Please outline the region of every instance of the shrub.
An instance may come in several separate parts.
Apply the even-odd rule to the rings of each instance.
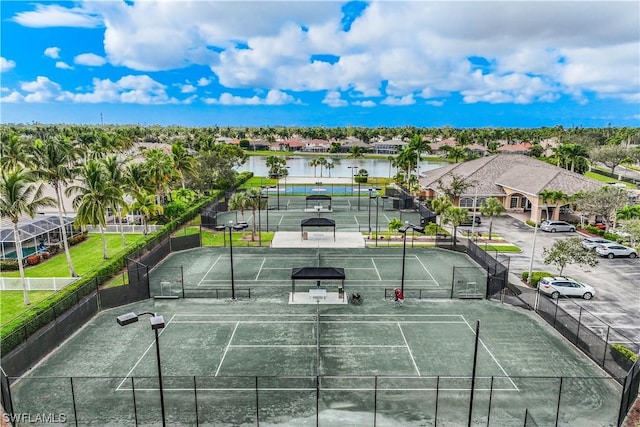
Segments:
[[[50,253],[45,251],[44,253],[43,251],[40,255],[43,260],[49,259],[51,256],[51,254]]]
[[[598,228],[591,225],[587,225],[583,228],[587,231],[592,234],[600,236],[604,236],[605,233],[604,230],[602,230]]]
[[[525,220],[526,224],[532,227],[536,227],[536,223],[533,221],[529,219]]]
[[[41,262],[41,258],[40,255],[36,254],[35,254],[28,256],[26,259],[26,263],[31,266],[39,264]]]
[[[0,263],[0,271],[14,271],[19,269],[17,258],[16,260],[5,259],[7,260],[1,260]]]
[[[88,233],[86,232],[82,232],[84,233],[68,238],[68,240],[67,240],[69,245],[72,246],[81,242],[87,239],[88,235]]]
[[[549,276],[553,276],[553,274],[548,272],[540,271],[532,271],[531,283],[529,284],[530,286],[535,288],[541,278]],[[527,280],[529,276],[529,272],[528,271],[524,271],[521,273],[521,277],[524,282],[527,282]]]
[[[613,344],[611,347],[614,358],[617,356],[626,359],[632,363],[634,363],[638,360],[638,356],[635,352],[624,345],[620,344]]]
[[[51,254],[49,255],[54,255],[60,252],[61,248],[60,244],[56,243],[55,243],[53,244],[52,244],[47,247],[47,251]]]

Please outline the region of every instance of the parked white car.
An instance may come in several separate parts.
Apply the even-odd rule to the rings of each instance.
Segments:
[[[584,248],[587,249],[593,250],[598,246],[605,244],[612,243],[616,243],[602,237],[588,237],[584,239],[583,239],[581,243]]]
[[[577,228],[573,225],[564,221],[544,220],[540,225],[540,230],[547,232],[553,232],[551,233],[560,232],[575,232]]]
[[[595,250],[598,255],[609,258],[620,257],[636,258],[639,255],[635,249],[613,242],[596,246]]]
[[[565,277],[560,276],[558,277],[543,277],[538,283],[538,288],[540,292],[552,297],[552,298],[567,297],[580,297],[587,300],[591,299],[595,294],[595,289],[590,286]]]

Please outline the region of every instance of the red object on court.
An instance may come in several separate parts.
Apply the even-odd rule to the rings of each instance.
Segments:
[[[403,300],[403,294],[401,290],[399,289],[395,289],[395,294],[396,300]]]

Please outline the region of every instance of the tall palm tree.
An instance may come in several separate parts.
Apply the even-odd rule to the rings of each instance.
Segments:
[[[443,214],[448,208],[452,206],[452,202],[449,198],[444,196],[440,196],[431,202],[431,206],[433,210],[439,217],[439,227],[442,228],[443,220]]]
[[[257,188],[253,187],[248,189],[244,193],[244,203],[246,207],[252,210],[252,235],[251,240],[254,241],[256,232],[256,212],[262,205],[262,192]]]
[[[124,200],[125,188],[127,188],[124,172],[124,163],[119,160],[117,156],[112,155],[103,159],[102,163],[105,169],[107,182],[106,184],[113,188],[113,191],[117,192],[119,196],[114,199],[113,204],[110,208],[116,213],[117,220],[120,230],[122,245],[126,246],[126,241],[124,233],[124,227],[122,222],[123,208],[126,208],[126,204]]]
[[[5,170],[14,170],[20,168],[24,168],[27,164],[29,160],[27,143],[19,137],[21,136],[16,133],[11,131],[6,138],[2,138],[2,142],[0,154],[0,166]]]
[[[456,246],[457,234],[457,229],[467,218],[468,213],[466,209],[452,206],[445,211],[443,215],[445,224],[451,224],[453,228],[453,239],[454,247]]]
[[[229,209],[239,211],[241,212],[241,216],[243,221],[245,220],[245,210],[251,208],[251,204],[250,200],[245,192],[238,192],[233,194],[229,200]],[[244,228],[243,230],[243,237],[244,235]]]
[[[396,218],[394,218],[389,221],[388,228],[389,231],[395,233],[396,235],[400,228],[404,226],[404,223],[400,220]]]
[[[49,206],[55,206],[55,200],[50,197],[43,197],[43,184],[34,184],[36,178],[31,172],[17,169],[10,171],[3,169],[0,175],[0,217],[6,217],[10,219],[13,224],[14,239],[18,264],[23,290],[23,295],[24,305],[30,305],[28,292],[25,279],[22,248],[18,225],[20,216],[27,214],[33,218],[39,208]],[[60,225],[64,229],[64,223]]]
[[[317,173],[316,175],[317,170],[317,166],[319,166],[320,165],[319,160],[318,158],[314,158],[308,162],[309,166],[313,167],[314,169],[314,178],[317,177]]]
[[[412,138],[409,143],[409,148],[414,150],[416,153],[416,167],[418,179],[420,176],[420,165],[419,163],[421,159],[423,152],[430,152],[431,150],[429,143],[425,140],[419,134],[415,134]]]
[[[95,160],[90,160],[80,169],[80,174],[78,178],[79,184],[75,185],[69,186],[65,192],[66,197],[77,194],[72,202],[76,210],[77,214],[74,222],[79,226],[83,226],[89,224],[94,226],[98,225],[100,230],[103,247],[103,258],[108,260],[108,251],[105,233],[107,208],[118,204],[121,200],[121,193],[117,187],[111,185],[107,173],[103,164]]]
[[[355,159],[360,158],[364,156],[364,153],[362,147],[354,145],[349,150],[349,156],[347,157]]]
[[[549,219],[548,203],[551,201],[554,196],[554,190],[544,189],[538,194],[539,201],[541,202],[543,206],[542,205],[541,209],[545,210],[546,216],[545,214],[545,219]]]
[[[480,209],[480,213],[485,216],[488,216],[490,221],[489,228],[489,238],[491,240],[493,216],[500,216],[506,209],[501,201],[494,197],[490,197],[485,200],[485,203],[481,205]]]
[[[164,201],[164,196],[168,190],[169,184],[175,173],[172,157],[165,153],[160,149],[151,149],[144,153],[145,160],[144,164],[147,178],[153,185],[155,189],[158,204],[162,204]]]
[[[182,188],[185,189],[185,176],[194,172],[195,170],[195,158],[191,155],[189,153],[182,142],[177,142],[171,146],[171,152],[174,168],[181,183]]]
[[[143,190],[140,190],[133,193],[134,199],[129,208],[132,211],[138,211],[142,217],[145,236],[148,232],[148,219],[152,217],[163,213],[163,207],[156,203],[156,196]]]
[[[43,141],[38,139],[34,143],[32,151],[31,161],[34,167],[37,176],[51,185],[55,191],[59,222],[61,226],[61,232],[64,250],[71,277],[77,277],[70,254],[67,235],[63,220],[62,187],[72,180],[75,174],[74,170],[74,166],[79,154],[79,152],[72,145],[68,138],[60,138],[56,140],[50,139]]]
[[[327,170],[329,175],[328,177],[330,178],[331,176],[331,168],[332,170],[335,166],[333,162],[330,162],[328,160],[324,166],[326,170]]]

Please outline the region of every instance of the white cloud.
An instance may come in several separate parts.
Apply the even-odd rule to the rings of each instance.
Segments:
[[[66,63],[62,61],[57,61],[55,65],[57,69],[58,68],[61,69],[65,69],[69,70],[74,68],[73,67]]]
[[[36,28],[57,27],[76,27],[91,28],[101,25],[100,19],[88,13],[85,9],[77,7],[71,8],[65,8],[56,4],[50,5],[36,4],[36,10],[17,13],[12,20],[23,26]]]
[[[97,103],[105,102],[110,103],[153,104],[171,104],[180,103],[177,99],[169,97],[166,92],[166,86],[154,80],[146,75],[129,75],[123,77],[115,82],[109,79],[93,79],[93,92],[75,94],[73,98],[74,102]]]
[[[47,47],[44,52],[45,56],[49,57],[53,59],[58,59],[60,58],[59,54],[61,50],[59,47]]]
[[[20,87],[22,91],[27,93],[24,97],[24,102],[30,102],[37,103],[59,101],[67,101],[72,99],[72,93],[65,91],[63,91],[58,83],[51,81],[48,77],[42,76],[38,76],[35,81],[21,83]]]
[[[430,100],[431,101],[426,101],[425,104],[437,107],[443,106],[444,105],[444,101]]]
[[[275,105],[296,104],[300,104],[301,102],[288,94],[278,90],[270,90],[263,99],[256,95],[252,97],[244,97],[232,95],[231,93],[226,92],[221,94],[219,98],[205,98],[204,102],[208,104],[233,105]]]
[[[402,97],[394,97],[390,96],[381,101],[381,104],[392,106],[401,106],[412,105],[416,103],[415,99],[413,98],[413,94],[409,94]]]
[[[15,61],[11,60],[7,60],[6,58],[2,57],[0,57],[0,72],[3,72],[8,71],[14,68],[16,64]]]
[[[7,103],[11,103],[22,102],[24,101],[24,97],[23,95],[16,91],[12,91],[9,95],[2,97],[0,97],[0,102]]]
[[[74,59],[74,63],[81,65],[90,66],[103,66],[106,62],[105,58],[95,54],[91,53],[84,53],[77,55]]]
[[[322,103],[327,105],[331,107],[340,107],[347,106],[348,102],[345,100],[341,98],[341,93],[336,91],[331,91],[326,94],[324,100],[323,98]]]
[[[440,105],[453,93],[461,93],[467,103],[518,103],[551,102],[566,94],[586,101],[585,93],[595,93],[596,97],[636,102],[640,88],[640,51],[636,48],[640,35],[635,2],[546,2],[532,1],[468,2],[384,1],[369,3],[347,32],[342,30],[341,2],[210,2],[186,1],[86,2],[67,8],[57,5],[37,5],[33,11],[16,14],[13,21],[30,27],[64,26],[89,27],[104,26],[104,54],[111,64],[139,71],[173,70],[196,65],[208,66],[215,75],[198,79],[197,86],[204,87],[217,80],[226,89],[224,94],[207,102],[252,105],[268,102],[268,98],[232,96],[233,89],[251,89],[274,92],[275,102],[290,103],[288,92],[315,91],[327,94],[322,102],[332,106],[347,105],[339,93],[355,97],[383,97],[385,105],[410,105],[423,100],[432,105]],[[92,56],[75,60],[83,65],[100,66],[106,59],[85,53]],[[311,60],[319,55],[332,55],[333,61]],[[364,100],[356,105],[369,106]]]
[[[376,103],[370,100],[367,100],[363,101],[355,101],[354,100],[353,105],[360,106],[366,108],[371,108],[376,106]]]
[[[197,91],[197,88],[194,86],[190,84],[186,84],[184,85],[180,85],[180,92],[185,94],[189,93],[193,93]]]

